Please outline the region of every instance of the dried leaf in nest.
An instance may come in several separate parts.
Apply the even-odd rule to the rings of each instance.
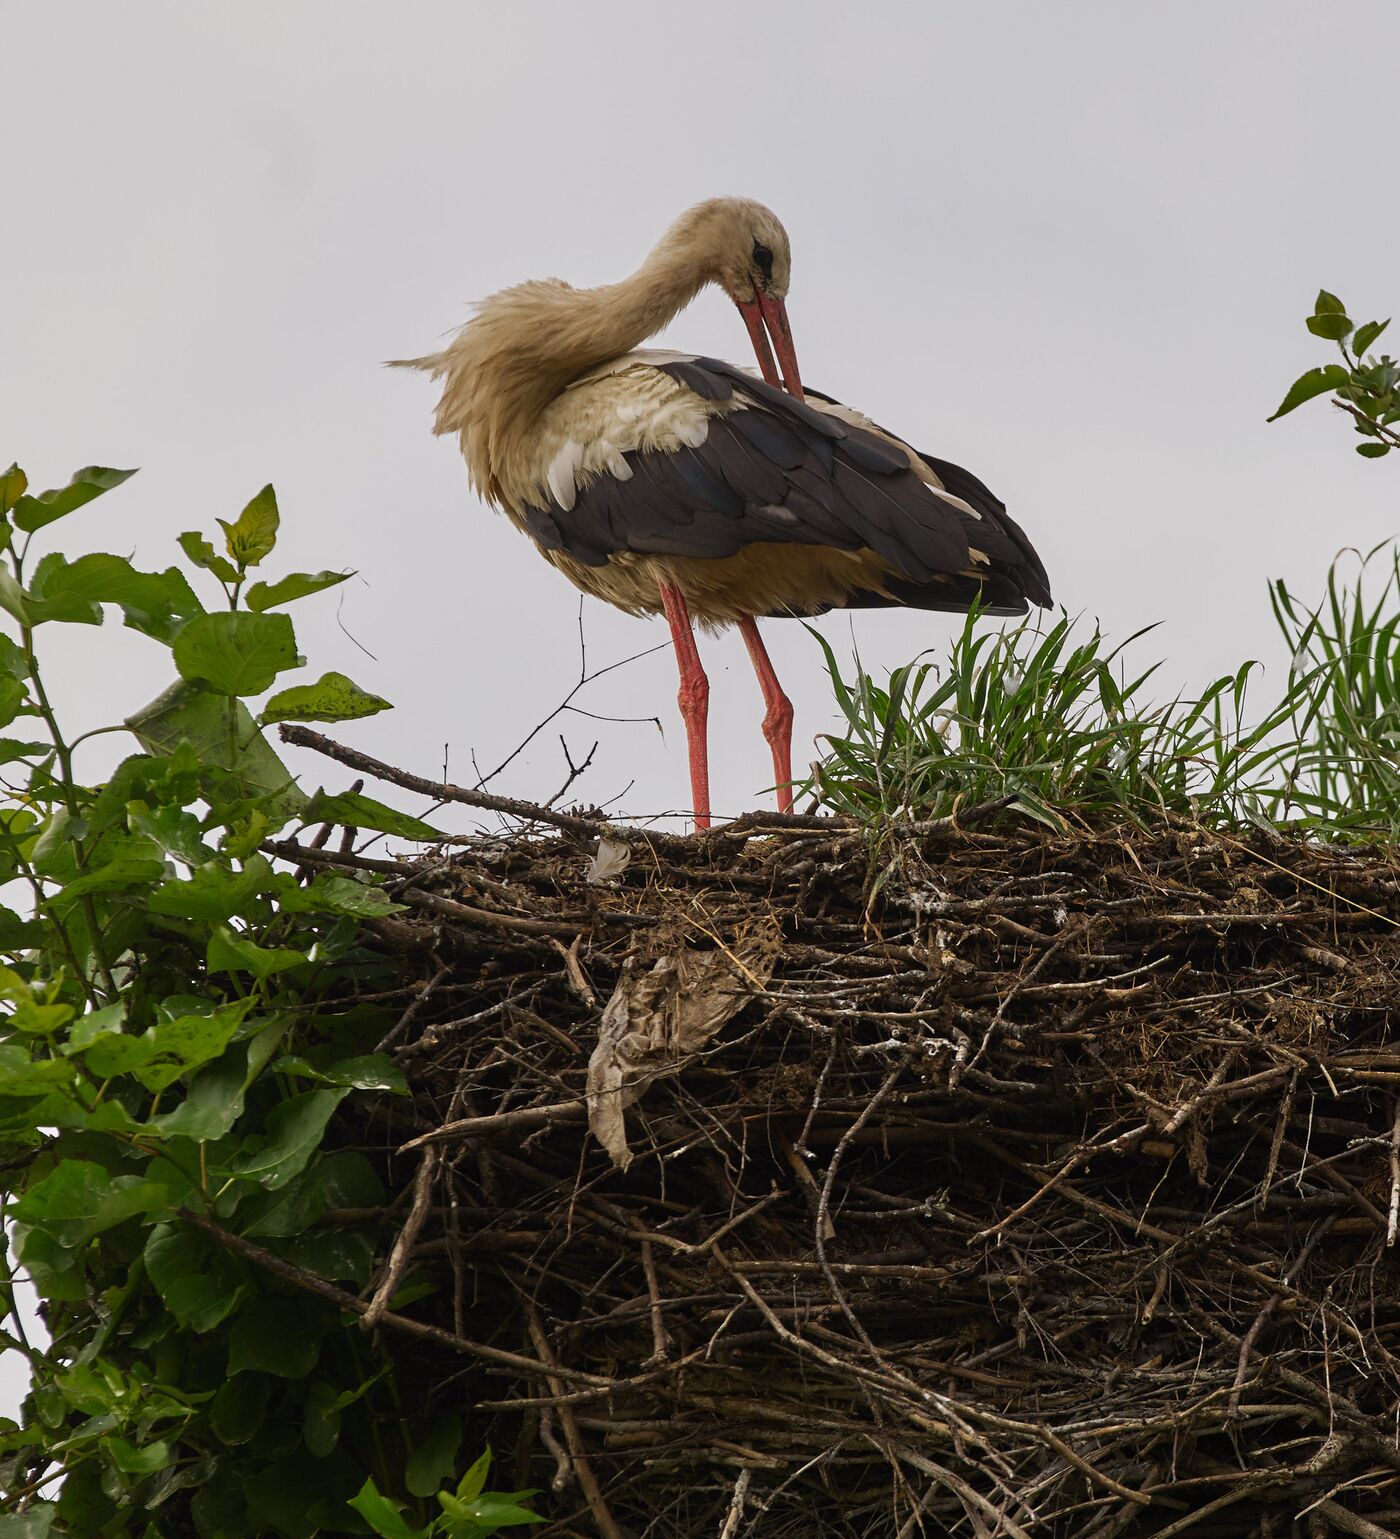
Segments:
[[[630,956],[624,962],[618,982],[603,1012],[598,1041],[587,1068],[587,1102],[590,1129],[618,1167],[626,1170],[632,1158],[627,1142],[624,1112],[651,1082],[678,1073],[769,980],[780,951],[781,935],[775,923],[766,920],[740,929],[731,944],[715,950],[696,951],[680,943],[656,957]]]

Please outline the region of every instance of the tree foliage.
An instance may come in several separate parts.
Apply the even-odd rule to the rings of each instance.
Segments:
[[[393,1021],[373,998],[386,964],[358,945],[362,924],[398,908],[372,877],[322,876],[308,882],[271,862],[260,847],[282,827],[330,817],[412,838],[432,834],[428,826],[368,797],[306,796],[260,730],[260,721],[347,721],[389,705],[338,672],[258,698],[302,664],[288,607],[353,575],[332,570],[253,579],[276,546],[280,514],[268,486],[212,539],[194,530],[179,537],[184,564],[148,572],[118,553],[54,549],[51,528],[129,478],[130,472],[89,466],[59,489],[34,494],[15,465],[0,477],[0,601],[10,629],[0,644],[0,878],[0,1184],[13,1261],[4,1260],[4,1348],[27,1357],[32,1383],[19,1420],[0,1423],[0,1539],[101,1535],[305,1536],[324,1531],[475,1538],[536,1518],[515,1494],[485,1491],[486,1456],[459,1472],[461,1425],[402,1402],[387,1351],[340,1308],[287,1285],[220,1240],[231,1233],[353,1292],[368,1284],[376,1255],[363,1215],[387,1201],[381,1178],[351,1137],[358,1103],[404,1091],[401,1071],[374,1048]],[[170,653],[172,686],[125,718],[73,737],[53,707],[40,658],[48,625],[100,625],[114,618]],[[79,772],[87,741],[108,732],[129,732],[139,745],[99,784]],[[18,1273],[37,1290],[51,1346],[31,1340],[15,1295]]]
[[[1386,353],[1376,357],[1369,351],[1389,326],[1389,319],[1356,325],[1347,314],[1342,300],[1325,290],[1320,290],[1306,325],[1312,335],[1334,343],[1342,360],[1309,369],[1292,384],[1270,422],[1319,396],[1331,395],[1335,405],[1352,416],[1354,429],[1365,441],[1356,446],[1356,452],[1366,458],[1383,458],[1400,440],[1394,425],[1400,421],[1400,364]]]

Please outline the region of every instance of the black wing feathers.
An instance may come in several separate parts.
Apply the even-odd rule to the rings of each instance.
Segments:
[[[573,507],[529,507],[523,516],[530,533],[545,550],[564,551],[585,565],[600,566],[621,551],[711,559],[727,557],[756,542],[819,545],[846,550],[871,549],[893,568],[889,594],[861,591],[847,599],[850,607],[906,606],[959,611],[978,601],[995,613],[1024,613],[1027,598],[1046,605],[1051,600],[1044,570],[1031,544],[991,492],[969,472],[931,456],[922,456],[950,494],[974,508],[979,518],[941,497],[914,474],[901,450],[881,437],[824,413],[721,360],[699,357],[657,365],[706,401],[754,401],[710,422],[704,444],[667,453],[631,451],[623,456],[633,474],[625,481],[605,472],[578,490]],[[972,576],[969,543],[989,559],[990,567]]]

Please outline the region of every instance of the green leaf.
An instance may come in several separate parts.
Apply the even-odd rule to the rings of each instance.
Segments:
[[[1267,420],[1273,421],[1314,397],[1345,387],[1349,383],[1350,376],[1347,370],[1338,363],[1309,370],[1298,378],[1290,388],[1280,406]]]
[[[237,1174],[260,1183],[271,1191],[285,1185],[301,1172],[319,1145],[330,1117],[349,1091],[346,1087],[305,1092],[281,1102],[271,1110],[266,1120],[264,1135],[253,1135],[232,1167]]]
[[[282,1057],[272,1066],[275,1072],[290,1074],[352,1089],[379,1091],[397,1094],[408,1094],[408,1085],[402,1070],[386,1055],[377,1054],[339,1060],[319,1069],[300,1057]]]
[[[201,686],[181,681],[127,720],[126,725],[149,752],[170,755],[187,741],[199,762],[229,772],[244,788],[246,794],[272,798],[266,805],[271,813],[285,820],[305,802],[290,773],[269,744],[242,702],[212,693]]]
[[[1315,303],[1314,316],[1329,314],[1345,314],[1345,305],[1334,295],[1325,290],[1319,290]]]
[[[1370,442],[1356,446],[1356,452],[1363,457],[1372,458],[1379,458],[1389,453],[1391,445],[1383,443]]]
[[[7,674],[17,679],[25,679],[28,675],[29,664],[24,650],[20,644],[7,636],[0,635],[0,674]]]
[[[272,485],[267,485],[247,504],[237,520],[231,523],[221,519],[217,520],[225,532],[228,556],[240,567],[256,566],[275,546],[280,519]]]
[[[428,1530],[414,1530],[404,1519],[396,1506],[380,1493],[370,1476],[356,1496],[351,1498],[348,1504],[358,1512],[381,1539],[420,1539]]]
[[[303,1406],[304,1415],[303,1436],[308,1451],[315,1457],[326,1457],[335,1447],[339,1438],[341,1419],[340,1397],[334,1386],[323,1380],[316,1380],[308,1387]]]
[[[181,678],[206,685],[225,695],[250,696],[264,692],[280,672],[300,666],[292,623],[286,615],[220,612],[196,616],[185,625],[173,642],[172,653]]]
[[[210,1419],[215,1434],[227,1445],[236,1446],[250,1441],[262,1427],[265,1419],[271,1385],[268,1376],[251,1372],[243,1372],[226,1379],[216,1394],[210,1408]]]
[[[0,475],[0,514],[8,513],[14,505],[17,499],[26,492],[28,484],[27,475],[13,462],[10,467]]]
[[[0,725],[7,725],[14,720],[28,700],[28,692],[26,683],[7,674],[0,674]]]
[[[13,523],[23,531],[32,532],[70,513],[130,478],[136,471],[91,466],[77,470],[66,487],[40,493],[35,496],[21,495],[13,505]]]
[[[245,1094],[251,1076],[248,1052],[244,1045],[235,1043],[217,1060],[209,1063],[194,1074],[184,1099],[179,1106],[152,1119],[152,1124],[164,1136],[180,1136],[199,1141],[211,1141],[223,1137],[233,1126],[243,1111]]]
[[[292,573],[271,584],[259,581],[250,586],[245,595],[246,606],[255,612],[260,612],[286,604],[336,585],[355,575],[353,571],[338,572],[324,570],[314,573]]]
[[[350,1150],[342,1150],[326,1156],[317,1168],[328,1205],[340,1207],[374,1207],[382,1204],[386,1197],[382,1180],[372,1164],[362,1153]]]
[[[47,611],[55,606],[113,603],[141,617],[199,614],[201,605],[177,569],[158,574],[136,570],[125,557],[95,551],[70,562],[59,552],[45,557],[36,568],[30,591],[41,618],[66,617],[50,615]]]
[[[167,1467],[173,1460],[174,1456],[169,1444],[161,1440],[138,1446],[118,1435],[110,1434],[103,1440],[103,1451],[116,1467],[125,1473],[140,1477],[152,1474]]]
[[[319,789],[302,810],[301,817],[305,823],[329,822],[357,828],[374,830],[415,840],[428,841],[440,838],[440,833],[425,822],[355,791],[331,794]]]
[[[0,606],[22,625],[30,625],[33,619],[29,597],[21,587],[8,565],[0,565]]]
[[[188,1014],[158,1023],[145,1034],[154,1042],[154,1052],[149,1063],[136,1069],[136,1076],[145,1087],[153,1092],[162,1090],[190,1071],[220,1057],[241,1025],[253,1002],[250,997],[223,1006],[208,1014]]]
[[[36,625],[49,621],[98,625],[102,623],[102,610],[97,603],[77,592],[64,593],[60,576],[68,563],[61,553],[54,552],[45,555],[35,568],[25,600],[28,624]],[[55,576],[59,579],[56,592],[51,595],[45,593],[49,580]]]
[[[42,1232],[60,1246],[68,1250],[132,1216],[168,1206],[168,1192],[164,1186],[135,1175],[114,1178],[101,1166],[87,1160],[62,1160],[46,1178],[29,1188],[10,1210],[15,1220]]]
[[[198,1231],[186,1227],[167,1224],[152,1229],[143,1252],[146,1273],[170,1313],[183,1328],[198,1333],[210,1332],[238,1307],[247,1290],[247,1281],[237,1261],[222,1247]]]
[[[13,1044],[0,1045],[0,1096],[43,1097],[55,1089],[73,1083],[72,1067],[60,1059],[31,1057],[29,1050],[25,1047]]]
[[[59,1509],[57,1504],[52,1502],[37,1502],[22,1513],[11,1513],[0,1516],[0,1539],[46,1539]]]
[[[261,946],[233,932],[226,925],[217,925],[211,933],[207,948],[207,967],[212,972],[247,972],[260,980],[307,962],[308,958],[303,952],[282,948],[272,948]]]
[[[484,1489],[492,1458],[492,1450],[488,1447],[469,1468],[461,1478],[456,1489],[456,1495],[460,1500],[471,1501],[477,1498]]]
[[[247,1237],[292,1238],[310,1229],[320,1221],[328,1206],[320,1165],[311,1165],[297,1178],[276,1191],[256,1194],[240,1204],[240,1217],[243,1221],[242,1231]]]
[[[519,1505],[514,1497],[533,1495],[533,1491],[512,1494],[487,1492],[471,1503],[462,1503],[452,1498],[459,1519],[479,1526],[470,1532],[478,1539],[501,1528],[543,1522],[542,1516]],[[446,1510],[445,1494],[440,1492],[437,1497]],[[459,1529],[464,1539],[467,1531]]]
[[[250,1300],[238,1314],[229,1337],[228,1374],[233,1375],[249,1369],[282,1378],[301,1379],[315,1368],[320,1353],[322,1320],[293,1301],[267,1295]]]
[[[406,906],[395,902],[379,887],[347,877],[321,874],[304,888],[291,888],[279,895],[279,905],[283,912],[327,914],[361,918],[382,917],[403,911]]]
[[[133,832],[147,837],[160,848],[192,867],[199,867],[214,859],[214,852],[204,842],[200,819],[183,808],[169,805],[151,810],[140,802],[128,803],[128,824]]]
[[[412,1495],[423,1497],[434,1494],[455,1468],[462,1437],[462,1424],[460,1416],[453,1412],[445,1412],[437,1417],[424,1435],[416,1439],[405,1468],[405,1485]]]
[[[1329,340],[1342,340],[1352,331],[1352,323],[1344,314],[1326,313],[1307,318],[1306,324],[1309,331],[1316,336]]]
[[[285,1256],[293,1265],[330,1281],[350,1282],[358,1291],[367,1284],[373,1272],[375,1253],[371,1240],[360,1230],[328,1227],[292,1236],[288,1244],[280,1248]]]
[[[239,576],[237,569],[223,556],[218,554],[210,541],[197,531],[187,531],[178,536],[178,542],[188,559],[197,567],[210,571],[224,583],[233,583],[237,581]]]
[[[475,1502],[468,1505],[469,1514],[473,1521],[482,1525],[482,1534],[490,1534],[500,1528],[535,1524],[546,1521],[541,1515],[519,1505],[516,1496],[530,1496],[536,1493],[532,1490],[524,1493],[485,1493]]]
[[[75,1015],[73,1007],[63,1003],[42,1004],[33,998],[25,996],[14,998],[12,1010],[5,1023],[22,1033],[33,1035],[51,1035]]]
[[[0,966],[0,999],[13,1007],[6,1024],[26,1034],[48,1035],[57,1030],[75,1015],[74,1007],[62,1002],[52,1002],[52,991],[42,985],[33,987],[18,973],[11,968]]]
[[[1389,319],[1381,322],[1369,322],[1357,328],[1352,344],[1353,350],[1358,357],[1366,352],[1389,325]]]
[[[268,701],[259,718],[265,724],[283,721],[307,721],[334,722],[358,719],[392,708],[391,703],[381,697],[364,691],[346,676],[337,672],[325,673],[315,684],[294,686],[274,694]]]
[[[244,1473],[243,1490],[253,1518],[233,1539],[276,1534],[282,1539],[311,1539],[315,1536],[351,1532],[345,1510],[363,1473],[357,1462],[340,1448],[324,1459],[312,1458],[298,1446],[293,1453],[273,1463],[256,1462]]]
[[[131,1073],[150,1092],[162,1091],[185,1074],[221,1056],[253,1003],[248,997],[205,1014],[183,1014],[169,1020],[160,1021],[139,1036],[117,1030],[101,1032],[79,1050],[89,1071],[103,1080]]]
[[[6,764],[21,759],[45,757],[53,753],[54,749],[52,743],[6,738],[0,738],[0,764]],[[17,685],[18,681],[9,680],[0,675],[0,691],[7,684]]]
[[[188,879],[168,880],[149,897],[149,908],[155,913],[219,924],[245,912],[255,895],[276,885],[277,880],[265,857],[255,854],[246,861],[241,871],[234,871],[218,860],[212,860],[194,870]]]
[[[164,861],[152,857],[121,856],[86,872],[61,888],[54,896],[54,901],[61,906],[66,906],[80,897],[94,894],[120,892],[145,888],[165,878],[167,873]]]
[[[246,1539],[257,1530],[248,1511],[248,1506],[236,1468],[225,1462],[213,1478],[197,1490],[189,1506],[198,1539]]]

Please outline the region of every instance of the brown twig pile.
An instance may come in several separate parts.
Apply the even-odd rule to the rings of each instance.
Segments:
[[[416,989],[388,1043],[413,1085],[412,1112],[387,1097],[367,1133],[385,1147],[394,1190],[377,1286],[351,1307],[398,1338],[429,1400],[471,1407],[472,1437],[542,1495],[554,1532],[641,1536],[1141,1536],[1400,1534],[1400,1046],[1391,1027],[1400,969],[1400,871],[1387,857],[1181,827],[1058,835],[971,821],[878,833],[811,819],[771,819],[693,839],[613,830],[599,848],[597,818],[562,814],[549,834],[474,839],[421,860],[380,861],[406,911],[375,942],[403,955]],[[621,1114],[625,1170],[589,1130]],[[353,853],[279,847],[305,864],[363,865]],[[438,1286],[395,1311],[388,1298],[413,1280]],[[707,1000],[709,1038],[684,1035]]]

